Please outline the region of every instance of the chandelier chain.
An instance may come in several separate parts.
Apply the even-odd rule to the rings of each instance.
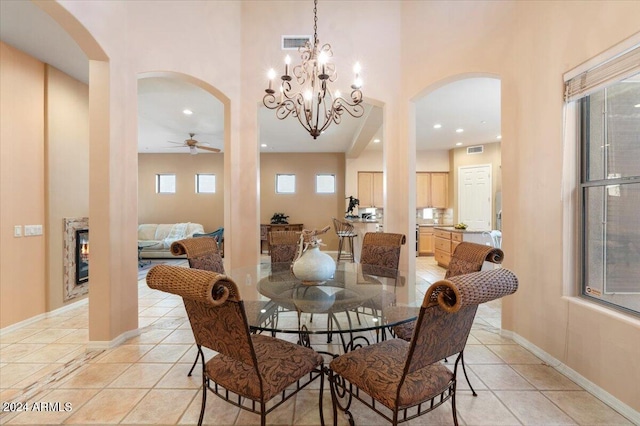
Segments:
[[[317,37],[317,19],[318,21],[317,14],[317,0],[314,0],[314,46],[316,46],[318,42]]]

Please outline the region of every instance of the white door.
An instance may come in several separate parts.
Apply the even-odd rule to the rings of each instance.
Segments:
[[[491,208],[492,204],[491,195],[491,165],[468,166],[459,167],[458,208],[458,221],[467,224],[469,229],[478,230],[491,230]]]

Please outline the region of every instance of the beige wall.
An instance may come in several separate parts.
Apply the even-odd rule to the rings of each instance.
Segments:
[[[467,148],[458,148],[450,150],[451,164],[451,172],[449,178],[450,185],[449,190],[451,200],[450,205],[453,207],[454,223],[458,223],[458,200],[459,168],[464,166],[491,165],[492,189],[491,187],[492,200],[491,229],[496,229],[495,193],[502,190],[501,142],[496,143],[478,144],[484,147],[483,153],[479,154],[467,154]]]
[[[5,44],[0,41],[0,108],[2,112],[0,122],[0,230],[0,329],[44,312],[46,303],[45,276],[45,260],[46,254],[45,235],[14,238],[14,226],[20,225],[24,234],[24,225],[45,225],[45,213],[44,100],[45,67],[43,63]]]
[[[202,224],[206,232],[211,232],[224,225],[224,154],[203,154],[193,155],[186,154],[138,154],[138,223],[167,223],[190,222]],[[216,194],[195,193],[195,177],[197,173],[216,174]],[[176,194],[158,194],[155,187],[156,175],[161,173],[172,173],[176,175]]]
[[[11,253],[19,253],[26,248],[29,254],[12,259],[11,263],[2,267],[2,326],[7,326],[35,315],[44,313],[63,306],[63,217],[88,217],[88,123],[88,89],[87,85],[2,43],[1,67],[3,72],[2,89],[2,149],[3,261],[11,259]],[[29,224],[43,224],[44,235],[40,236],[13,238],[14,225],[24,226]],[[42,262],[37,261],[41,244],[44,251]],[[42,197],[37,203],[28,200],[33,196]],[[20,296],[21,290],[30,295],[31,300]],[[10,164],[28,154],[28,160]],[[25,308],[23,301],[34,300]],[[19,210],[23,204],[27,211]],[[5,179],[4,172],[10,173]]]
[[[577,299],[577,283],[566,279],[572,277],[573,267],[562,255],[567,252],[572,258],[576,253],[576,243],[564,231],[563,223],[573,224],[573,212],[565,208],[571,197],[560,198],[563,172],[563,74],[573,68],[640,30],[640,3],[619,1],[544,2],[528,1],[506,2],[471,2],[403,2],[403,40],[404,98],[415,99],[453,79],[474,75],[498,76],[501,80],[502,140],[503,248],[506,252],[504,266],[515,271],[521,281],[518,293],[504,300],[502,326],[520,340],[551,356],[555,363],[574,371],[636,411],[640,410],[640,364],[633,362],[640,352],[640,321],[635,317],[614,312]]]
[[[449,155],[449,150],[431,150],[429,151],[416,151],[416,172],[450,172]]]
[[[47,66],[46,87],[46,135],[47,223],[48,276],[47,291],[47,311],[61,307],[63,303],[63,217],[89,217],[89,104],[87,84],[81,82],[50,66]]]
[[[329,232],[321,237],[324,244],[323,250],[337,250],[337,237],[333,228],[332,217],[340,218],[344,217],[345,158],[344,153],[324,153],[302,154],[287,153],[275,154],[261,154],[260,158],[261,174],[260,172],[261,223],[270,223],[270,219],[275,212],[282,212],[290,216],[289,223],[302,223],[306,229],[321,229],[328,225],[332,228]],[[336,178],[336,194],[315,194],[315,180],[317,174],[334,174]],[[276,174],[294,174],[296,178],[296,194],[276,194],[275,189]]]

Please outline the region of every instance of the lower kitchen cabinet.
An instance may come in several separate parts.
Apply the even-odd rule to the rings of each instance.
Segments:
[[[422,256],[425,255],[433,255],[435,248],[435,238],[434,231],[433,227],[419,227],[419,237],[418,254]]]
[[[452,232],[439,229],[434,229],[435,243],[435,261],[441,266],[447,268],[450,262],[452,254],[459,243],[463,241],[463,234],[459,232]]]

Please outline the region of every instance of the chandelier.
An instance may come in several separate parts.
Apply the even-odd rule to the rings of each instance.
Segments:
[[[343,98],[338,90],[332,92],[327,85],[336,81],[337,77],[335,65],[329,61],[333,54],[330,44],[325,44],[320,47],[317,35],[317,0],[314,0],[314,29],[313,46],[309,41],[300,49],[302,62],[294,67],[290,76],[290,56],[285,57],[284,74],[280,77],[281,81],[278,95],[273,87],[276,74],[275,70],[271,69],[268,74],[269,84],[262,102],[267,108],[276,110],[276,117],[282,120],[293,114],[307,131],[315,139],[333,123],[340,124],[344,111],[357,118],[362,116],[364,112],[361,89],[362,83],[360,76],[360,64],[356,63],[353,70],[355,75],[351,89],[350,100]],[[295,77],[296,91],[292,86],[292,82]]]

